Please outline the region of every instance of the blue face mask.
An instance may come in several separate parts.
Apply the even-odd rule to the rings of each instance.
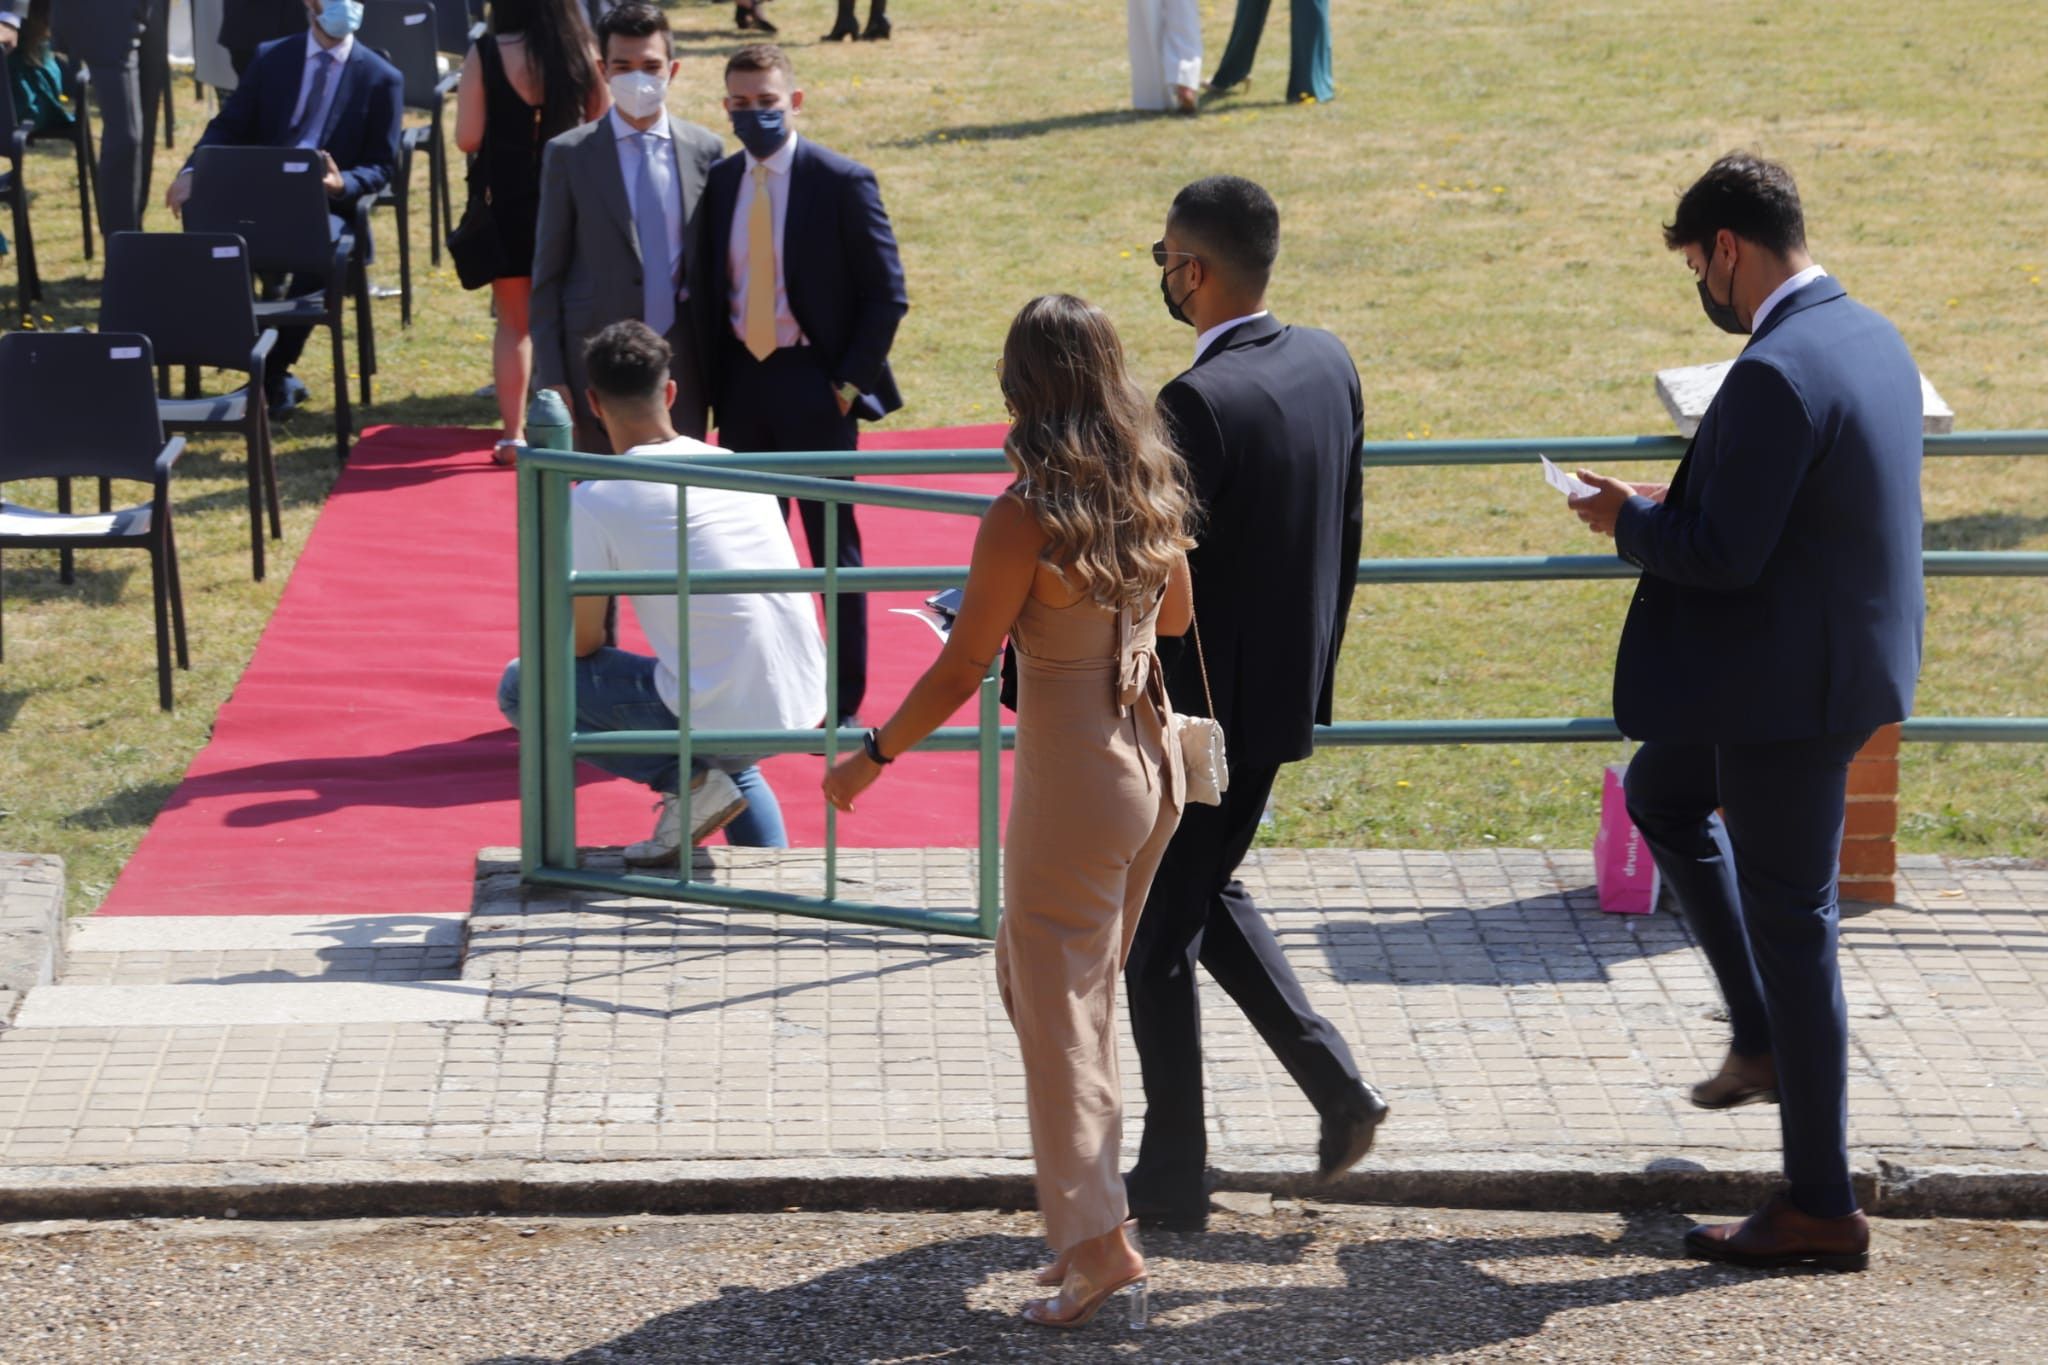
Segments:
[[[785,108],[732,110],[731,117],[732,125],[737,136],[748,152],[758,160],[765,160],[775,154],[789,138],[788,112]]]
[[[339,40],[354,34],[361,26],[364,15],[364,6],[361,0],[324,0],[317,21],[319,27],[331,38]]]

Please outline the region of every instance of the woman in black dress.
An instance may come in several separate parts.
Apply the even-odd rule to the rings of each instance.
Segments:
[[[501,434],[493,459],[509,465],[524,437],[525,410],[532,369],[529,312],[542,150],[547,140],[605,112],[610,102],[596,45],[579,0],[494,0],[489,31],[466,56],[458,90],[456,145],[471,156],[470,178],[483,178],[505,265],[492,287],[497,322],[493,348],[494,385],[501,416]]]

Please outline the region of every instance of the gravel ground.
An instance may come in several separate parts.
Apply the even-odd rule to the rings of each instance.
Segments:
[[[72,1362],[463,1362],[467,1365],[623,1362],[847,1362],[1104,1360],[1385,1362],[1423,1360],[2042,1361],[2048,1330],[2048,1223],[1884,1222],[1874,1269],[1862,1275],[1754,1274],[1674,1258],[1682,1217],[1483,1213],[1260,1203],[1244,1197],[1203,1236],[1152,1237],[1155,1322],[1141,1334],[1107,1311],[1086,1331],[1059,1334],[1015,1321],[1041,1253],[1031,1214],[782,1214],[588,1220],[461,1219],[274,1223],[175,1221],[0,1226],[0,1363]]]

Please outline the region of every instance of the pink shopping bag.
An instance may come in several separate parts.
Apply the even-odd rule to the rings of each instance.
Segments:
[[[1653,857],[1626,810],[1623,782],[1626,765],[1614,764],[1606,766],[1601,802],[1600,819],[1594,850],[1596,884],[1600,908],[1609,913],[1644,914],[1653,912],[1657,900],[1658,876]]]

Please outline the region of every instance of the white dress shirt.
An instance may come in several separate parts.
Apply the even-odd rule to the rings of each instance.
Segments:
[[[691,723],[697,729],[801,729],[817,726],[825,712],[825,653],[811,596],[806,593],[756,594],[692,595],[689,608],[691,643],[689,694]],[[633,479],[582,482],[570,491],[571,559],[576,571],[616,570],[673,574],[677,564],[677,488]],[[688,552],[691,571],[797,569],[798,565],[787,524],[772,496],[698,487],[688,492]],[[655,690],[671,711],[681,715],[676,599],[673,594],[627,598],[656,658]],[[628,450],[632,456],[688,455],[720,450],[685,436]]]
[[[334,66],[320,105],[308,127],[306,137],[312,140],[301,145],[318,150],[341,81],[343,71],[352,53],[354,42],[352,34],[330,49],[322,47],[309,28],[299,92],[288,127],[298,127],[313,89],[317,55],[325,51],[334,59]]]
[[[671,183],[678,191],[663,204],[665,229],[670,255],[668,266],[671,278],[683,280],[682,258],[684,250],[680,168],[675,161],[673,131],[666,111],[646,133],[660,143],[670,157]],[[628,206],[628,230],[637,222],[641,145],[637,140],[641,132],[625,121],[615,106],[608,115],[615,141],[617,155],[626,190]],[[687,288],[679,283],[678,301],[688,298]]]
[[[729,233],[728,268],[730,325],[735,336],[744,344],[746,303],[749,285],[749,224],[754,195],[754,170],[757,165],[767,168],[774,249],[776,339],[779,347],[809,345],[790,308],[784,267],[786,226],[792,166],[798,137],[794,132],[779,150],[765,161],[758,161],[749,151],[746,155]]]
[[[1269,316],[1269,310],[1261,310],[1255,313],[1235,318],[1207,329],[1199,334],[1195,347],[1195,361],[1199,362],[1215,341],[1232,329],[1250,321]]]
[[[1756,310],[1751,327],[1752,334],[1762,329],[1767,317],[1781,301],[1813,281],[1825,277],[1827,273],[1821,266],[1813,264],[1798,272],[1783,282],[1766,297]]]

